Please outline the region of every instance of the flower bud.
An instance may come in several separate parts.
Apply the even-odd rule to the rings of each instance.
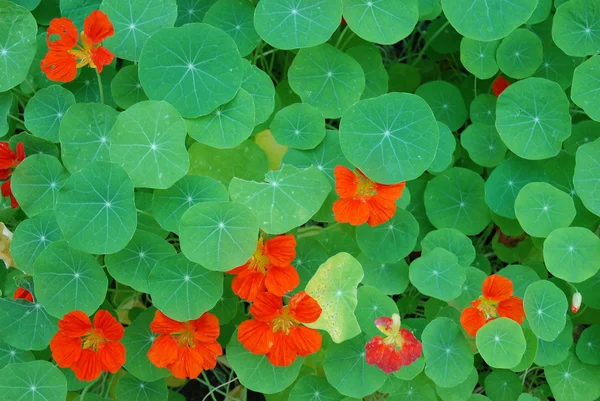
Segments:
[[[573,292],[572,298],[571,309],[573,313],[577,313],[580,308],[582,301],[582,297],[581,293],[577,292],[575,292],[574,294]]]

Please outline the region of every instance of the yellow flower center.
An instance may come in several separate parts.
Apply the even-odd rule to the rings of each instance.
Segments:
[[[482,296],[479,297],[480,303],[477,308],[478,310],[482,311],[485,315],[486,319],[492,318],[496,318],[497,316],[497,310],[498,302],[493,301],[489,300]]]
[[[69,50],[69,53],[73,55],[78,59],[77,68],[81,68],[89,64],[90,68],[97,68],[93,62],[92,57],[92,50],[94,45],[89,42],[86,37],[84,31],[81,34],[81,42],[83,46],[78,45],[73,49]]]
[[[263,250],[264,249],[263,244],[263,239],[259,239],[256,251],[250,259],[249,264],[249,269],[253,270],[258,271],[263,274],[266,274],[266,267],[269,263],[268,257],[264,255]]]
[[[405,341],[402,337],[399,331],[398,333],[391,334],[384,339],[383,342],[388,345],[392,345],[399,349],[401,349]]]
[[[374,182],[366,178],[361,175],[357,175],[359,181],[356,192],[356,196],[362,199],[367,199],[375,195],[376,193],[375,187],[376,185]]]
[[[178,346],[186,346],[191,348],[195,347],[195,338],[194,333],[190,330],[189,329],[181,332],[177,338],[177,342]]]
[[[289,314],[289,306],[284,306],[280,315],[273,319],[272,324],[272,328],[273,332],[283,331],[287,335],[290,331],[297,323]]]
[[[95,352],[97,352],[100,345],[106,341],[104,337],[94,329],[85,335],[83,337],[83,349],[91,348]]]

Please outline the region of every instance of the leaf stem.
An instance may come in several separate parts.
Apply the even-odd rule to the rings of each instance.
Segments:
[[[444,28],[445,30],[449,24],[448,20],[442,26],[429,37],[427,39],[426,43],[418,54],[416,58],[411,65],[414,66],[421,60],[425,52],[429,47],[432,41],[443,32]]]
[[[100,74],[98,71],[97,67],[95,70],[96,72],[98,83],[99,92],[100,98],[100,103],[103,104],[104,104],[104,95],[102,81]]]
[[[21,119],[10,114],[7,115],[7,116],[12,119],[17,121],[23,124],[25,124],[25,122]]]

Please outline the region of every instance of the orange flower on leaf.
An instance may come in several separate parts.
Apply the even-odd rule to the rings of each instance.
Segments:
[[[148,352],[148,358],[154,365],[160,368],[166,368],[177,378],[183,379],[187,378],[194,379],[204,370],[213,369],[216,365],[218,356],[222,355],[222,347],[217,341],[220,331],[219,321],[216,316],[206,312],[199,318],[191,321],[181,322],[169,318],[160,311],[156,311],[155,316],[150,326],[152,332],[158,334]]]
[[[81,311],[72,311],[65,315],[58,323],[59,330],[51,340],[50,347],[53,357],[61,368],[71,368],[80,381],[92,381],[99,377],[103,371],[115,373],[120,369],[125,362],[125,348],[120,341],[124,334],[124,328],[110,313],[104,310],[100,310],[94,316],[93,325],[87,314]]]
[[[401,323],[399,314],[393,314],[392,317],[382,317],[375,319],[375,324],[380,331],[385,335],[385,339],[381,336],[377,336],[373,338],[366,344],[365,348],[366,352],[365,357],[368,364],[377,366],[387,374],[398,371],[403,366],[409,366],[422,355],[422,343],[408,330],[400,327]]]
[[[502,76],[497,76],[499,77],[495,79],[492,84],[492,90],[495,96],[498,97],[510,84],[511,83]]]
[[[49,51],[41,62],[41,68],[50,80],[60,82],[69,82],[75,79],[78,69],[88,65],[92,68],[96,68],[100,74],[105,65],[110,64],[114,58],[113,54],[100,44],[104,40],[114,34],[114,28],[107,15],[101,11],[95,10],[84,20],[84,29],[80,36],[80,45],[77,41],[77,29],[71,20],[63,17],[52,20],[47,31],[47,43]]]
[[[262,292],[258,295],[254,304],[250,305],[250,313],[253,319],[242,322],[238,329],[238,338],[245,348],[255,354],[264,354],[274,366],[289,366],[295,361],[298,355],[303,357],[316,352],[321,348],[322,340],[321,334],[317,330],[306,327],[301,323],[312,323],[318,319],[322,311],[317,301],[304,292],[293,295],[288,304],[284,306],[281,297],[271,293]]]
[[[247,263],[232,270],[227,273],[236,275],[232,283],[233,292],[241,298],[250,302],[254,302],[258,294],[268,291],[278,296],[282,296],[299,285],[300,279],[296,270],[291,264],[296,255],[296,241],[293,235],[288,234],[275,237],[263,242],[262,238],[258,240],[256,251]]]
[[[500,317],[509,318],[522,325],[525,316],[522,299],[513,295],[514,291],[512,281],[504,277],[497,275],[491,275],[484,280],[482,288],[482,295],[476,300],[470,303],[473,306],[463,309],[460,319],[463,328],[472,336],[476,336],[478,330],[491,320]]]
[[[367,223],[371,226],[377,226],[391,219],[396,211],[396,200],[400,198],[406,182],[390,185],[380,184],[368,179],[359,169],[355,172],[343,166],[336,166],[334,170],[336,185],[336,192],[341,198],[333,204],[334,219],[341,223],[349,223],[356,226]]]

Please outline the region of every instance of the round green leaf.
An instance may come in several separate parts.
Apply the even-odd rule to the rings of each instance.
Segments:
[[[323,366],[327,380],[334,387],[342,394],[346,396],[360,399],[374,392],[383,384],[387,377],[385,373],[377,367],[366,363],[365,356],[365,346],[368,340],[367,336],[362,334],[340,344],[331,344],[327,347],[325,359]]]
[[[502,139],[508,148],[518,156],[527,159],[535,160],[544,159],[556,156],[561,149],[562,142],[571,134],[571,118],[569,112],[569,102],[564,92],[557,83],[541,78],[533,77],[512,84],[498,97],[496,127]]]
[[[168,188],[187,173],[189,165],[189,159],[185,145],[186,131],[185,122],[176,110],[169,103],[161,101],[146,101],[134,105],[118,116],[110,135],[110,157],[113,163],[121,165],[132,179],[136,187],[162,188]]]
[[[473,124],[482,124],[494,126],[495,125],[497,97],[493,95],[489,94],[481,94],[476,97],[472,102],[470,106],[470,117]]]
[[[292,365],[284,367],[275,366],[271,364],[265,355],[256,355],[245,349],[243,345],[238,341],[236,330],[227,348],[227,359],[242,385],[250,390],[266,394],[272,394],[280,392],[292,384],[298,376],[303,363],[303,358],[298,357]]]
[[[320,208],[330,191],[331,187],[326,177],[314,166],[302,170],[289,165],[284,165],[280,170],[270,172],[265,175],[265,183],[243,180],[236,177],[230,182],[229,191],[232,199],[249,207],[257,217],[260,228],[268,234],[278,234],[286,232],[307,222]]]
[[[473,367],[473,368],[470,374],[464,382],[456,386],[447,388],[436,386],[436,391],[437,393],[443,401],[467,401],[472,394],[479,377],[477,369]]]
[[[482,79],[488,79],[493,77],[498,71],[498,65],[496,61],[496,52],[501,41],[487,41],[485,42],[464,37],[461,41],[460,48],[460,59],[464,67],[477,78]]]
[[[576,162],[573,182],[576,190],[586,208],[596,215],[600,216],[600,139],[593,142],[580,146],[576,153]]]
[[[100,8],[108,17],[114,28],[114,34],[103,41],[103,45],[107,47],[116,57],[128,60],[138,61],[144,45],[148,38],[159,29],[173,26],[177,16],[177,5],[175,0],[135,0],[131,1],[111,0],[103,0]]]
[[[255,216],[246,206],[233,202],[202,202],[191,207],[183,215],[180,222],[180,238],[182,252],[191,260],[211,270],[226,271],[243,264],[250,258],[255,251],[258,232],[258,224]]]
[[[166,401],[168,396],[168,389],[164,380],[158,380],[151,382],[145,382],[128,373],[120,378],[116,386],[115,393],[116,397],[121,401]]]
[[[322,313],[317,321],[306,326],[327,331],[335,343],[340,343],[354,337],[359,334],[361,330],[354,313],[357,305],[357,287],[363,277],[363,271],[359,262],[348,253],[343,252],[331,257],[320,266],[306,286],[305,291],[318,302],[322,309]]]
[[[503,39],[497,50],[497,62],[500,69],[503,73],[512,78],[521,79],[531,76],[535,73],[542,63],[543,59],[543,47],[542,42],[536,34],[524,28],[519,28],[512,32],[507,37]]]
[[[570,56],[579,57],[583,57],[596,54],[600,46],[600,5],[593,1],[581,0],[576,0],[572,2],[568,1],[558,7],[554,16],[552,27],[552,38],[558,47]]]
[[[582,282],[594,276],[600,269],[600,239],[591,231],[585,228],[577,227],[570,227],[556,229],[550,233],[544,242],[543,253],[546,266],[548,270],[552,275],[569,282],[577,283]]]
[[[398,42],[411,34],[419,18],[418,2],[414,0],[383,0],[379,1],[355,0],[343,0],[343,14],[349,28],[360,37],[370,42],[390,45]]]
[[[179,26],[190,23],[198,22],[202,22],[203,19],[206,13],[209,9],[217,0],[176,0],[178,10],[178,14],[175,26]]]
[[[573,80],[573,84],[571,92],[571,97],[574,103],[582,108],[593,120],[600,121],[600,80],[598,77],[598,72],[600,69],[600,56],[595,56],[580,64],[574,71]]]
[[[126,328],[122,342],[126,350],[126,361],[124,365],[127,371],[139,379],[144,381],[151,382],[170,375],[167,369],[159,369],[149,361],[147,354],[153,342],[157,336],[150,330],[150,324],[155,316],[156,308],[152,307],[145,310]]]
[[[275,104],[275,89],[272,81],[268,74],[245,59],[243,61],[243,78],[241,88],[248,92],[252,97],[254,102],[255,118],[254,124],[260,124],[268,120],[274,110]]]
[[[461,144],[467,151],[471,159],[480,166],[487,167],[494,167],[498,165],[504,160],[507,148],[502,141],[496,129],[493,125],[474,123],[466,128],[461,134]]]
[[[58,241],[49,245],[45,250],[41,252],[34,265],[34,276],[35,294],[40,303],[44,306],[50,315],[60,318],[72,310],[80,310],[89,315],[93,314],[103,302],[106,295],[108,283],[107,277],[99,263],[93,256],[77,250],[70,247],[66,241]]]
[[[25,126],[33,135],[55,143],[59,142],[59,129],[63,118],[70,107],[75,104],[75,97],[71,92],[58,85],[53,85],[47,88],[42,89],[35,94],[27,104],[24,111],[24,116]]]
[[[566,313],[568,306],[568,302],[565,295],[557,286],[550,282],[545,280],[541,280],[530,285],[527,289],[523,300],[525,313],[532,330],[541,340],[550,341],[556,339],[565,326],[566,318]]]
[[[0,92],[4,92],[16,86],[26,78],[29,68],[36,53],[37,22],[28,10],[15,4],[14,2],[1,0],[0,5],[0,38],[2,38],[2,43],[0,46]]]
[[[537,0],[520,0],[516,1],[502,0],[495,0],[491,1],[483,0],[442,0],[442,5],[444,13],[450,23],[460,34],[468,38],[487,42],[503,38],[527,21],[537,6]]]
[[[514,373],[507,370],[494,370],[485,378],[484,385],[486,393],[492,401],[516,401],[522,390],[523,386],[521,379]]]
[[[220,105],[232,100],[240,88],[243,71],[242,60],[236,45],[232,38],[222,31],[207,24],[190,24],[177,28],[163,28],[151,36],[142,50],[139,65],[140,80],[148,97],[154,100],[164,100],[172,104],[183,117],[194,118],[211,112]]]
[[[466,279],[465,269],[458,264],[458,258],[452,253],[442,248],[435,248],[417,259],[410,265],[409,272],[410,281],[422,294],[446,301],[450,301],[460,295],[462,291],[462,287]]]
[[[439,247],[444,249],[456,255],[458,259],[458,263],[462,266],[470,266],[475,259],[476,255],[475,248],[469,238],[458,230],[449,228],[445,228],[429,232],[421,242],[422,253],[426,254]]]
[[[534,360],[535,365],[546,366],[555,365],[565,360],[569,356],[569,351],[573,344],[573,325],[570,319],[567,319],[566,325],[557,338],[551,341],[545,341],[537,337],[538,347]]]
[[[24,363],[12,364],[7,366],[0,371],[0,391],[4,399],[9,400],[29,401],[46,400],[64,400],[67,396],[67,382],[64,376],[57,367],[47,361],[39,360]],[[1,3],[0,7],[5,7]]]
[[[576,346],[576,352],[579,359],[583,362],[592,365],[600,365],[600,326],[596,325],[587,328],[582,332],[580,337]]]
[[[425,373],[437,386],[444,387],[453,387],[465,381],[471,373],[474,359],[469,347],[468,343],[457,324],[449,318],[441,317],[434,320],[425,327],[421,336],[426,365],[425,369]]]
[[[362,100],[347,110],[340,123],[340,139],[342,150],[350,162],[360,169],[370,178],[379,183],[389,184],[416,179],[427,169],[434,159],[439,139],[439,130],[437,122],[430,108],[424,100],[416,95],[405,93],[390,93],[374,99]]]
[[[437,228],[454,228],[467,235],[474,235],[479,233],[492,221],[488,208],[485,203],[484,180],[476,173],[467,169],[454,167],[437,176],[427,184],[424,202],[427,214],[432,224]]]
[[[70,176],[59,192],[56,207],[56,217],[60,227],[66,239],[72,247],[90,253],[98,254],[113,253],[125,247],[132,237],[135,231],[137,223],[137,217],[133,194],[133,183],[123,168],[113,163],[101,162],[94,162]]]
[[[106,255],[105,259],[105,263],[111,276],[120,283],[131,287],[138,291],[149,293],[148,276],[151,270],[160,259],[177,254],[172,245],[163,239],[156,235],[139,229],[127,245],[117,253]]]
[[[557,229],[567,227],[571,224],[576,214],[576,210],[571,196],[547,183],[541,182],[535,182],[525,185],[519,192],[515,200],[515,213],[520,224],[527,233],[532,236],[545,238]]]
[[[392,401],[436,401],[437,399],[435,392],[431,383],[424,375],[422,375],[410,380],[401,380],[398,390],[385,399]],[[401,370],[407,369],[404,366]]]
[[[44,307],[38,302],[17,301],[7,298],[0,298],[0,339],[10,345],[22,350],[43,350],[47,348],[52,338],[56,333],[58,329],[57,324],[57,319],[47,313]]]
[[[137,103],[148,99],[140,82],[139,78],[137,65],[130,65],[124,67],[119,70],[111,82],[111,92],[114,99],[118,106],[124,109],[126,109]]]
[[[30,217],[34,216],[46,210],[52,210],[55,206],[57,195],[67,178],[68,174],[57,158],[49,155],[38,155],[28,156],[18,167],[13,173],[11,179],[11,185],[12,191],[20,206]]]
[[[361,250],[368,258],[381,263],[392,263],[397,262],[412,252],[415,246],[419,232],[419,225],[411,213],[401,209],[398,209],[392,219],[384,223],[374,227],[364,224],[356,228],[356,240]]]
[[[445,123],[438,122],[438,125],[440,134],[438,147],[433,161],[427,170],[432,173],[440,173],[450,167],[453,161],[453,154],[456,149],[457,142],[456,139],[448,127]]]
[[[61,152],[62,160],[66,168],[72,173],[77,171],[96,161],[109,161],[110,137],[110,132],[116,121],[119,113],[111,107],[102,104],[92,103],[79,103],[72,106],[65,115],[61,123],[60,134]]]
[[[357,292],[358,303],[355,311],[355,315],[363,333],[370,337],[376,336],[381,334],[375,323],[375,319],[384,316],[392,316],[394,313],[399,314],[398,308],[393,299],[382,293],[379,289],[365,285],[362,285]]]
[[[325,138],[325,120],[319,110],[309,104],[297,103],[288,106],[277,112],[271,124],[271,132],[277,143],[293,148],[305,150],[314,148]]]
[[[402,259],[395,263],[380,263],[367,258],[361,254],[358,259],[362,266],[364,271],[364,275],[363,284],[372,286],[378,289],[386,295],[391,295],[400,294],[404,292],[408,286],[409,282],[409,269],[407,263]]]
[[[188,260],[183,254],[179,254],[161,258],[153,267],[148,277],[149,291],[152,297],[153,304],[171,318],[180,321],[196,320],[205,312],[213,308],[221,297],[223,293],[223,277],[222,273],[207,270],[201,266]]]
[[[34,360],[35,358],[31,352],[27,351],[20,350],[12,346],[0,341],[0,368],[3,368],[8,365],[18,363],[29,362]]]
[[[304,102],[316,107],[327,118],[339,118],[346,110],[360,99],[365,87],[365,76],[361,66],[355,59],[328,44],[324,44],[317,47],[300,50],[291,65],[288,71],[289,84],[292,89]]]
[[[465,122],[467,118],[467,110],[462,96],[457,87],[445,81],[430,81],[420,86],[415,93],[426,101],[431,108],[437,120],[447,125],[451,131],[457,131]]]
[[[21,271],[30,274],[34,273],[34,262],[43,250],[47,248],[52,243],[64,239],[63,235],[58,225],[53,211],[47,211],[41,213],[33,218],[22,221],[17,227],[14,233],[10,248],[11,253],[16,264]]]
[[[254,7],[252,3],[244,0],[219,0],[209,8],[202,21],[222,30],[233,38],[240,52],[242,57],[249,55],[258,44],[261,39],[254,26]]]
[[[388,92],[389,75],[383,64],[382,56],[377,46],[365,44],[362,44],[348,49],[346,53],[355,59],[361,66],[365,75],[365,89],[360,99],[373,98],[384,94]]]
[[[278,49],[285,50],[313,47],[327,41],[340,24],[342,13],[342,0],[331,0],[324,2],[316,2],[312,0],[262,0],[257,6],[254,16],[254,24],[259,35],[270,45]]]
[[[600,395],[600,367],[596,366],[588,365],[582,362],[572,353],[563,361],[559,364],[545,368],[545,373],[547,381],[550,386],[553,395],[557,401],[569,401],[573,400],[582,401],[589,401],[596,400]]]
[[[476,339],[477,348],[485,362],[493,368],[501,368],[506,369],[514,367],[521,361],[526,349],[526,340],[519,323],[507,318],[497,318],[487,323],[477,332]]]
[[[345,397],[330,385],[325,377],[312,375],[310,376],[305,376],[299,379],[291,390],[289,397],[289,401],[340,401]]]
[[[541,65],[538,70],[534,75],[540,77],[545,78],[558,83],[563,90],[571,86],[576,65],[575,59],[566,55],[565,53],[553,44],[552,46],[544,48],[543,60]]]

